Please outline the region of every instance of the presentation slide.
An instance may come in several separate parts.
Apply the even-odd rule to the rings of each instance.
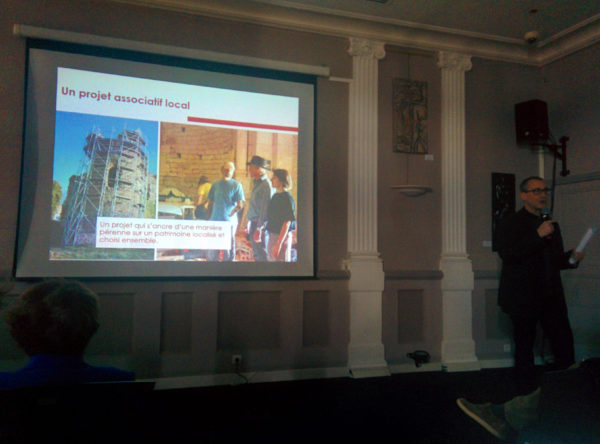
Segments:
[[[17,271],[17,277],[82,276],[208,276],[313,276],[313,158],[314,84],[232,74],[34,49],[30,49]]]

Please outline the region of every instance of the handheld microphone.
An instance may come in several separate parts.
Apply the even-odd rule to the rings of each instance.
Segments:
[[[552,216],[549,208],[545,208],[541,210],[541,219],[544,221],[552,219]]]
[[[552,216],[549,208],[543,208],[541,211],[541,217],[542,221],[552,220]],[[552,235],[550,234],[545,237],[547,239],[551,239],[552,237]]]

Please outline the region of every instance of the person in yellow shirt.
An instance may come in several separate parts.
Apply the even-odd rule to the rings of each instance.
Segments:
[[[200,178],[198,182],[197,194],[197,198],[195,203],[196,207],[195,212],[195,219],[200,220],[206,220],[210,219],[210,213],[208,207],[209,202],[208,199],[208,195],[211,188],[211,184],[207,177],[203,175]]]

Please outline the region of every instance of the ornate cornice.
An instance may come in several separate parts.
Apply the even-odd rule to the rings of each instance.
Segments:
[[[445,28],[434,27],[378,17],[357,15],[345,16],[321,8],[303,9],[279,5],[237,0],[108,0],[119,3],[124,3],[257,24],[347,38],[354,37],[383,42],[387,44],[428,51],[445,51],[470,54],[475,57],[541,67],[600,41],[600,17],[594,17],[560,34],[530,46],[521,39],[509,39]]]

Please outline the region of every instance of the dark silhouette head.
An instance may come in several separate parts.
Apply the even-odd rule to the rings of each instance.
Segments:
[[[39,283],[30,288],[19,297],[16,304],[7,311],[6,318],[12,336],[18,344],[28,355],[43,354],[81,355],[98,328],[98,308],[97,295],[79,282],[62,279],[54,279]]]

